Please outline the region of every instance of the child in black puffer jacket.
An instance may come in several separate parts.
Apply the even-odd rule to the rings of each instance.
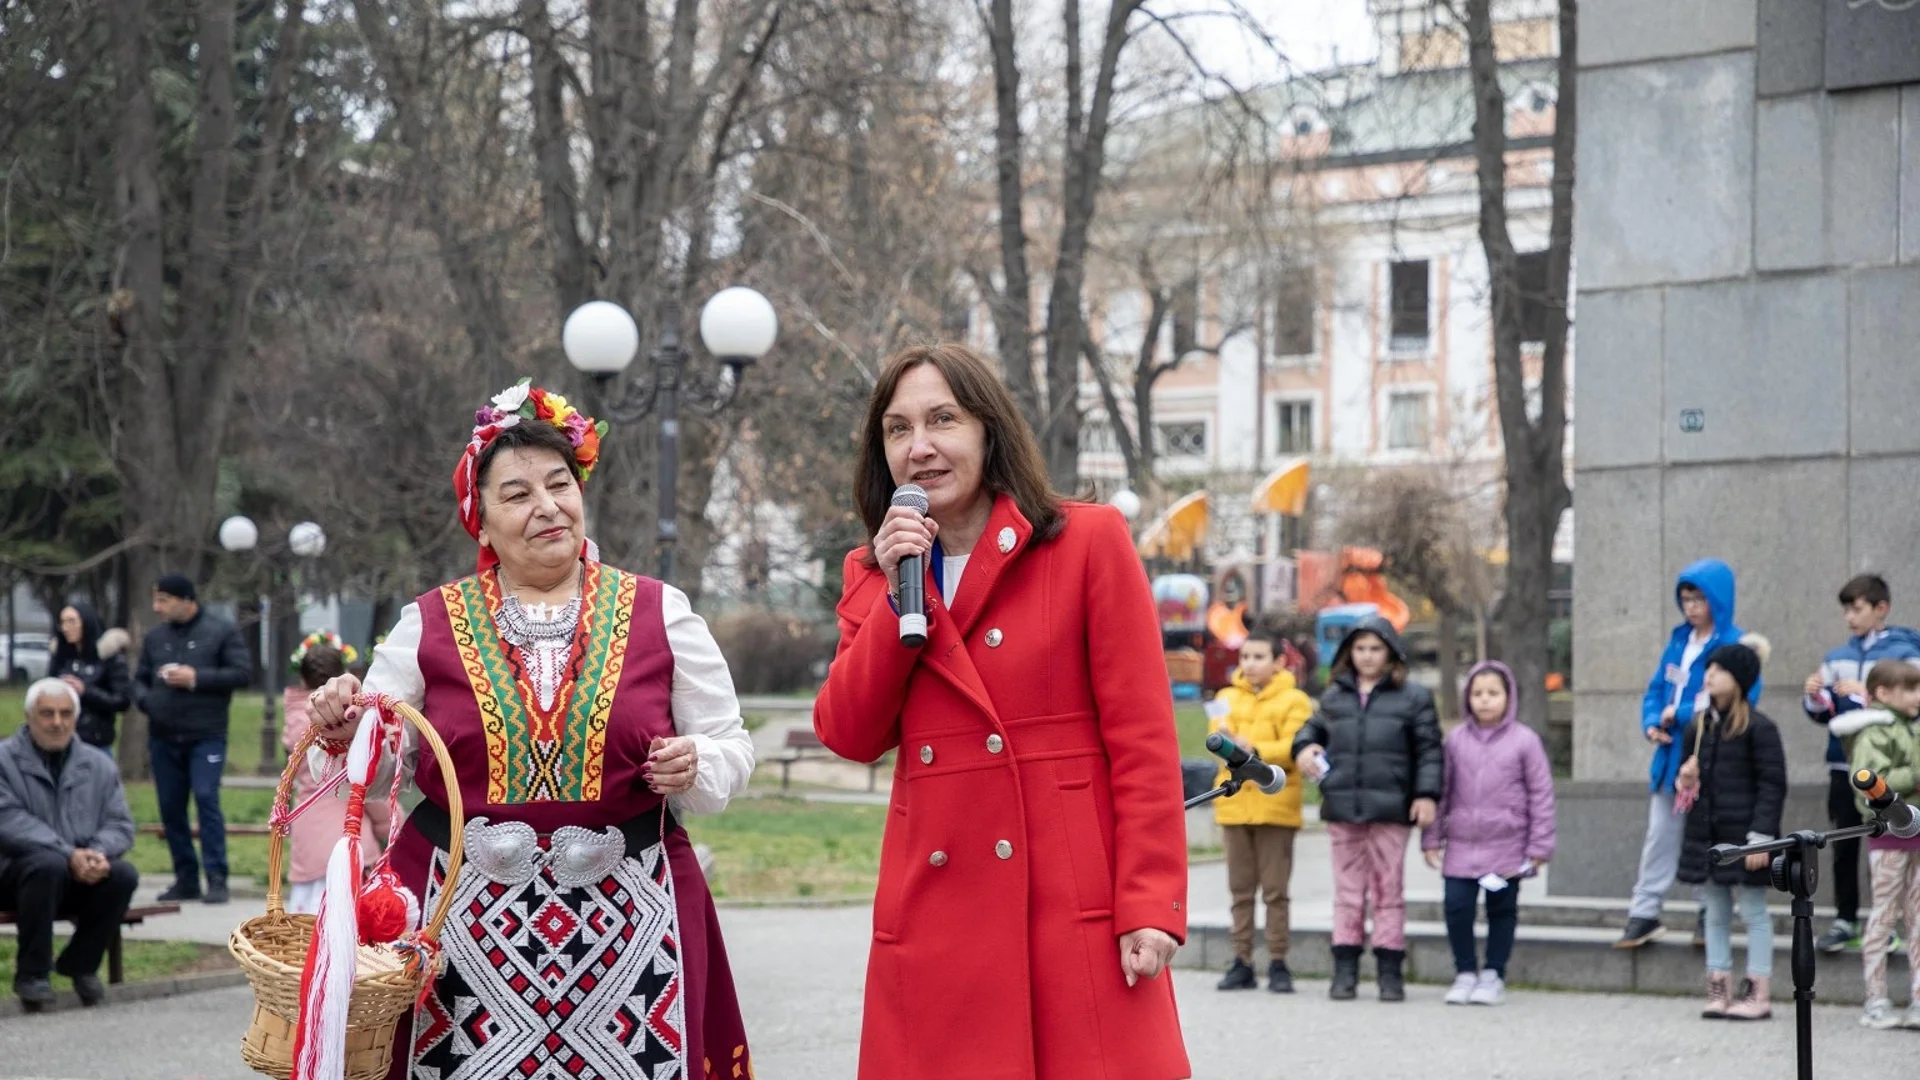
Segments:
[[[1296,764],[1318,781],[1322,795],[1321,819],[1328,824],[1335,886],[1334,974],[1330,995],[1338,1001],[1356,997],[1359,963],[1366,936],[1367,906],[1371,903],[1380,1000],[1404,1001],[1404,860],[1412,825],[1431,826],[1443,783],[1442,737],[1431,691],[1407,681],[1406,654],[1391,623],[1377,615],[1361,619],[1341,642],[1331,666],[1331,681],[1316,712],[1292,744]]]
[[[1742,845],[1774,839],[1780,835],[1782,810],[1787,790],[1786,760],[1778,729],[1768,717],[1748,704],[1747,695],[1758,679],[1770,646],[1762,636],[1748,633],[1738,644],[1725,645],[1711,653],[1703,685],[1711,706],[1704,721],[1693,724],[1695,740],[1676,780],[1677,797],[1694,799],[1687,818],[1677,877],[1680,882],[1700,885],[1708,981],[1708,1002],[1701,1015],[1707,1019],[1762,1020],[1770,1018],[1770,979],[1773,954],[1772,920],[1767,908],[1769,880],[1767,855],[1750,855],[1743,864],[1711,865],[1710,848],[1719,843]],[[1748,936],[1746,985],[1735,1001],[1732,983],[1731,915],[1737,905]]]

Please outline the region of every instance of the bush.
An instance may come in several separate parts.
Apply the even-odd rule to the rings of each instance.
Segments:
[[[776,694],[815,689],[820,681],[815,669],[824,670],[824,664],[832,658],[838,640],[836,631],[831,627],[767,611],[740,611],[717,619],[712,631],[730,666],[737,693],[746,694]]]

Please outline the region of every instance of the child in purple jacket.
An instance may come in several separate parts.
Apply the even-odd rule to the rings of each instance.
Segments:
[[[1444,999],[1449,1004],[1499,1005],[1505,999],[1505,970],[1515,937],[1520,880],[1534,874],[1551,859],[1555,838],[1553,785],[1546,751],[1538,733],[1516,721],[1517,695],[1512,672],[1501,663],[1488,660],[1470,671],[1463,696],[1470,719],[1452,731],[1445,741],[1445,785],[1434,824],[1423,832],[1422,846],[1429,866],[1442,871],[1445,880],[1444,915],[1458,975]],[[1475,907],[1485,890],[1488,930],[1485,968],[1478,963],[1474,933]]]

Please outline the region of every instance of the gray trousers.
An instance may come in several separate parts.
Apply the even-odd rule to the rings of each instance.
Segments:
[[[1650,795],[1648,821],[1638,874],[1629,909],[1629,918],[1659,919],[1665,896],[1675,882],[1685,830],[1686,816],[1673,813],[1674,795],[1670,792]]]

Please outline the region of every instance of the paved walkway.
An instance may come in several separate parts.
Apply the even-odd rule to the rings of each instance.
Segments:
[[[1405,1006],[1328,1002],[1324,983],[1303,982],[1300,994],[1281,999],[1263,992],[1222,994],[1211,989],[1212,973],[1174,973],[1195,1077],[1218,1080],[1379,1080],[1383,1077],[1419,1077],[1423,1080],[1609,1080],[1661,1076],[1703,1080],[1755,1080],[1792,1075],[1793,1027],[1785,1011],[1769,1025],[1712,1024],[1696,1020],[1692,1001],[1650,997],[1522,993],[1498,1010],[1443,1007],[1438,986],[1414,986]],[[725,910],[723,917],[761,1080],[849,1080],[855,1075],[868,913],[865,908],[811,909]],[[248,1080],[236,1048],[252,1005],[249,990],[235,989],[156,1001],[0,1021],[0,1077],[9,1080]],[[1895,1076],[1920,1041],[1913,1033],[1860,1031],[1849,1009],[1820,1008],[1816,1016],[1817,1058],[1822,1075]]]

